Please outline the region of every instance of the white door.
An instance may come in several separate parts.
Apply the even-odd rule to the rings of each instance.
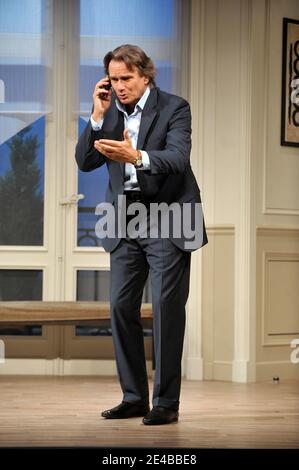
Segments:
[[[158,85],[165,90],[180,92],[181,66],[188,59],[183,53],[183,27],[188,29],[185,19],[188,2],[184,2],[184,10],[180,0],[152,1],[143,0],[126,2],[97,0],[13,0],[0,3],[0,259],[0,300],[108,300],[109,284],[109,255],[105,253],[94,231],[96,220],[94,212],[96,205],[103,200],[108,178],[106,167],[90,173],[79,172],[74,158],[76,142],[90,115],[93,85],[104,75],[102,63],[105,53],[122,43],[136,43],[143,47],[154,60],[158,70]],[[1,338],[5,339],[7,358],[45,358],[114,358],[109,323],[106,331],[78,326],[44,327],[36,326],[0,330]],[[147,286],[144,299],[150,301],[150,290]],[[104,7],[106,15],[99,14]]]

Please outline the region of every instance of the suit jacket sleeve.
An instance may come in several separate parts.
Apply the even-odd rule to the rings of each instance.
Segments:
[[[86,172],[91,171],[102,165],[106,162],[106,157],[97,151],[94,147],[94,141],[103,138],[103,134],[101,130],[95,132],[92,128],[90,120],[85,129],[81,135],[78,141],[76,148],[75,156],[78,166],[80,170]]]
[[[146,172],[153,175],[158,174],[175,174],[184,173],[187,167],[190,163],[191,139],[191,116],[190,107],[187,101],[180,99],[172,110],[167,123],[166,136],[164,133],[164,144],[162,149],[156,150],[145,149],[149,155],[150,163],[150,169]]]

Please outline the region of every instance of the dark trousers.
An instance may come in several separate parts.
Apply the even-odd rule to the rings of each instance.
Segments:
[[[111,254],[111,286],[110,293],[112,330],[118,374],[123,394],[123,400],[129,402],[141,401],[147,403],[149,399],[149,394],[144,347],[143,331],[140,319],[140,311],[143,289],[149,273],[150,275],[152,294],[154,346],[156,366],[153,393],[153,406],[162,406],[178,410],[181,382],[181,363],[185,326],[185,305],[188,297],[190,270],[190,254],[179,249],[167,238],[142,238],[132,239],[128,237],[122,239],[119,245]]]

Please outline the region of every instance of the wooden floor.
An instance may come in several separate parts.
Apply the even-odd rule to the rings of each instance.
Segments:
[[[121,396],[117,380],[112,378],[86,377],[22,377],[0,376],[0,446],[44,446],[155,447],[237,448],[299,448],[299,381],[287,381],[276,384],[270,382],[254,384],[240,384],[224,382],[205,382],[184,381],[182,385],[180,416],[179,423],[163,426],[144,426],[141,422],[141,418],[132,418],[128,420],[106,420],[100,417],[101,411],[119,403]]]

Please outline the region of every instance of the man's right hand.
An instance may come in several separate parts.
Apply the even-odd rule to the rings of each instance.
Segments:
[[[95,87],[93,95],[93,99],[94,109],[93,108],[92,118],[97,122],[101,121],[108,110],[111,104],[112,88],[108,90],[102,87],[109,84],[109,78],[105,77],[98,82]]]

